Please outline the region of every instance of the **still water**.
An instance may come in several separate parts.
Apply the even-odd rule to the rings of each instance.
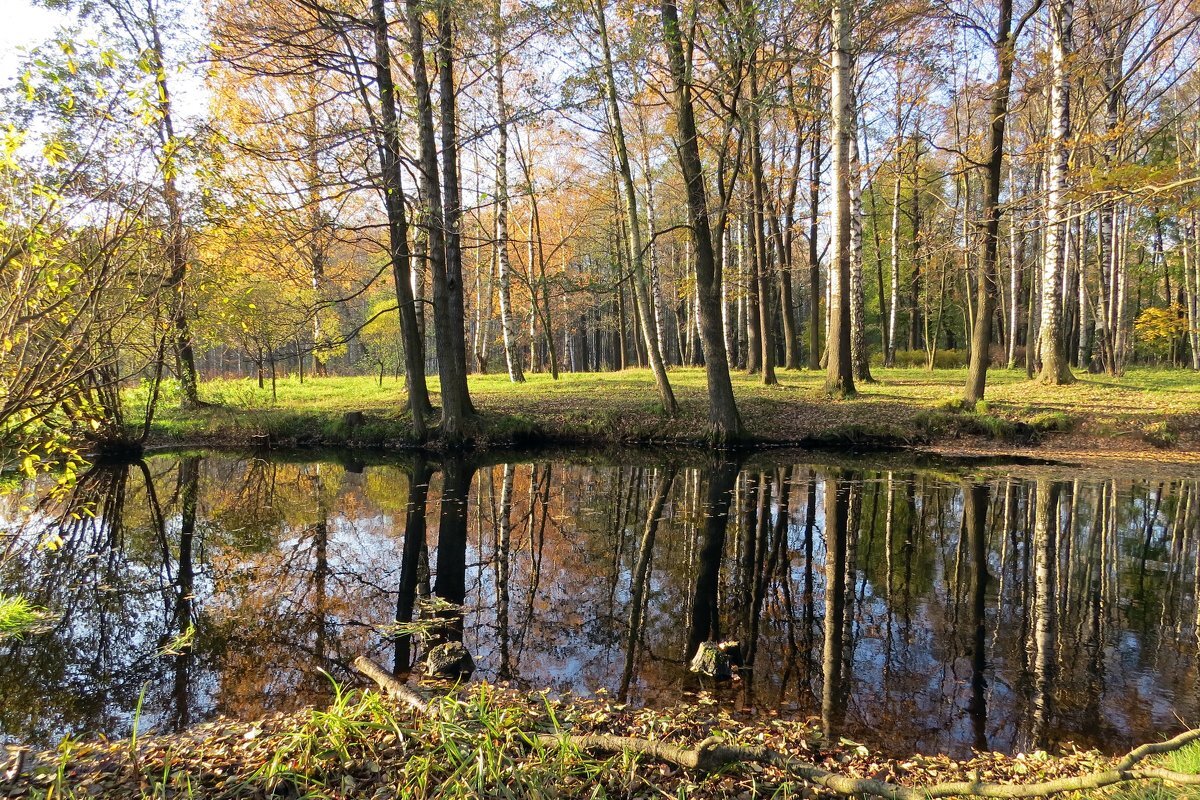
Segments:
[[[1176,476],[1116,478],[1058,467],[920,468],[901,461],[820,461],[812,454],[768,454],[740,462],[631,454],[624,459],[565,454],[512,460],[359,460],[347,454],[296,458],[192,452],[92,470],[68,498],[40,499],[29,485],[0,500],[0,592],[21,594],[61,615],[52,630],[0,645],[0,740],[46,745],[65,734],[127,735],[144,686],[143,727],[177,729],[220,715],[248,718],[326,701],[332,678],[352,681],[347,664],[364,652],[401,674],[421,664],[422,642],[395,623],[413,619],[424,598],[438,597],[465,609],[460,635],[478,665],[475,678],[652,704],[692,699],[701,690],[730,707],[775,709],[894,753],[1025,749],[1072,741],[1113,751],[1199,722],[1200,480]],[[732,683],[703,682],[687,671],[688,656],[705,641],[737,640],[742,668]]]

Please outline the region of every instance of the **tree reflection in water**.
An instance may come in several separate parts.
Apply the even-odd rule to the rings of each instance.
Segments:
[[[0,592],[19,593],[62,614],[53,632],[0,646],[0,735],[43,744],[64,733],[127,734],[141,685],[147,686],[144,720],[160,729],[178,729],[220,713],[248,717],[326,700],[330,686],[322,670],[351,681],[346,665],[361,652],[392,663],[397,675],[412,672],[432,642],[397,624],[415,620],[423,597],[436,596],[465,610],[443,621],[444,634],[462,640],[478,661],[478,677],[561,691],[607,690],[630,702],[674,702],[692,685],[685,663],[702,641],[733,637],[741,644],[740,684],[704,684],[718,701],[819,716],[826,730],[901,751],[1040,746],[1067,738],[1116,751],[1196,716],[1200,504],[1194,479],[1104,479],[1054,470],[962,481],[895,463],[809,464],[775,455],[749,461],[594,463],[564,459],[501,463],[465,458],[305,462],[193,453],[92,470],[68,499],[27,508],[16,495],[2,500],[0,523],[11,532],[0,568]],[[62,539],[57,549],[38,546],[52,533]]]

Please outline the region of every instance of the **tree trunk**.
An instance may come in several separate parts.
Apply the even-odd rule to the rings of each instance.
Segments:
[[[398,302],[406,371],[405,378],[414,436],[419,441],[426,437],[425,415],[430,406],[425,377],[423,336],[417,322],[417,311],[412,289],[411,260],[408,239],[409,234],[401,180],[403,169],[401,162],[402,149],[398,127],[394,85],[391,70],[391,56],[384,0],[372,0],[372,19],[375,50],[375,68],[379,91],[382,127],[379,154],[381,168],[382,190],[388,223],[389,248],[394,284]]]
[[[1043,382],[1058,385],[1072,383],[1074,379],[1067,361],[1063,340],[1061,291],[1066,232],[1066,183],[1068,164],[1066,145],[1070,130],[1069,78],[1067,72],[1067,61],[1071,52],[1071,28],[1073,20],[1073,0],[1050,0],[1052,80],[1050,106],[1051,133],[1050,138],[1050,159],[1047,184],[1046,237],[1042,283],[1042,306],[1040,342],[1041,369],[1040,378]]]
[[[633,270],[633,288],[638,297],[639,322],[659,396],[665,413],[673,416],[679,409],[667,376],[657,329],[651,313],[636,192],[622,123],[607,29],[603,0],[593,0],[593,9],[599,31],[605,83],[605,98],[609,121],[609,128],[623,190],[630,264]]]
[[[854,396],[855,390],[851,346],[851,209],[850,176],[854,112],[853,102],[851,38],[850,34],[852,7],[850,0],[834,0],[832,5],[833,65],[831,107],[832,127],[831,131],[833,168],[832,177],[831,241],[832,260],[830,275],[829,331],[826,382],[826,391],[839,396]]]
[[[456,103],[457,99],[454,81],[453,24],[453,0],[442,0],[437,4],[438,41],[436,50],[438,66],[444,202],[443,209],[446,253],[445,262],[445,283],[447,322],[443,336],[448,355],[438,355],[443,407],[443,436],[455,442],[462,437],[465,420],[474,413],[467,384],[467,364],[464,326],[465,316],[464,288],[462,274],[461,227],[462,206],[458,172]],[[447,407],[451,407],[452,414],[447,418]]]
[[[965,397],[966,404],[972,408],[984,398],[997,293],[999,284],[998,265],[1000,210],[1000,189],[1003,165],[1004,140],[1008,109],[1011,79],[1015,60],[1015,43],[1011,39],[1012,17],[1012,0],[1000,0],[998,29],[994,44],[994,52],[998,67],[998,76],[993,88],[991,103],[988,160],[985,168],[983,207],[984,228],[983,255],[977,286],[976,312]]]
[[[174,330],[174,343],[177,365],[177,374],[181,387],[183,408],[199,406],[198,385],[188,314],[186,289],[188,266],[186,235],[180,198],[175,176],[178,172],[178,166],[169,162],[174,158],[174,149],[177,145],[174,129],[171,96],[168,85],[163,45],[157,17],[151,4],[147,22],[151,39],[151,73],[155,76],[161,143],[159,171],[163,177],[163,197],[167,212],[168,233],[167,250],[169,273],[166,287],[170,292],[170,313]]]
[[[891,217],[889,279],[890,295],[891,299],[887,324],[887,339],[885,349],[885,367],[895,367],[896,329],[898,317],[900,260],[900,211],[901,189],[901,170],[897,155],[896,171],[893,189],[893,204]]]
[[[766,239],[766,195],[763,166],[761,134],[760,103],[756,54],[752,52],[749,66],[750,90],[753,101],[750,115],[751,178],[753,197],[752,212],[749,220],[751,228],[755,267],[756,291],[758,298],[758,326],[761,339],[761,384],[774,385],[778,383],[775,373],[775,352],[772,319],[772,295],[769,277],[770,247]]]
[[[746,282],[745,288],[747,309],[746,318],[746,337],[747,341],[746,364],[746,372],[752,375],[757,374],[761,368],[764,349],[762,341],[763,337],[760,291],[760,269],[754,233],[750,215],[744,215],[740,228],[743,244],[742,250],[749,256],[745,260],[749,265],[749,275],[744,274]]]
[[[462,316],[452,317],[454,302],[451,295],[457,292],[461,303],[461,281],[452,286],[447,266],[447,219],[443,205],[438,171],[437,146],[433,122],[432,101],[425,56],[422,8],[418,0],[406,0],[414,87],[416,96],[420,154],[418,169],[428,235],[428,257],[433,287],[434,325],[437,348],[442,407],[441,434],[450,443],[463,439],[466,419],[470,412],[466,391],[465,361],[459,369],[455,338],[462,340]],[[443,124],[453,124],[453,120],[443,120]]]
[[[911,270],[909,301],[909,325],[908,350],[913,351],[924,348],[924,341],[921,335],[922,326],[921,309],[922,276],[920,247],[921,243],[921,210],[920,138],[919,129],[913,132],[913,194],[911,206],[912,229]]]
[[[866,336],[866,316],[865,287],[863,275],[862,212],[861,189],[862,182],[858,135],[857,93],[852,91],[852,124],[849,181],[850,210],[851,220],[850,246],[851,354],[855,381],[872,382],[869,366],[869,355]]]
[[[708,213],[706,191],[689,80],[690,66],[685,59],[677,8],[674,0],[663,0],[661,7],[663,33],[673,85],[672,93],[679,138],[677,149],[682,174],[685,180],[689,219],[695,244],[697,289],[700,299],[699,312],[709,397],[709,437],[715,444],[733,441],[742,437],[742,424],[735,402],[721,327],[720,301],[722,276],[715,260]]]
[[[495,49],[494,73],[497,102],[497,119],[498,137],[496,161],[496,242],[499,304],[501,313],[502,333],[508,374],[511,382],[520,384],[525,381],[518,344],[517,321],[512,307],[511,288],[511,267],[508,250],[509,244],[508,224],[509,204],[507,159],[508,141],[508,113],[504,82],[504,44],[503,39],[504,25],[500,0],[496,0],[493,7],[493,45]]]
[[[817,113],[814,117],[811,138],[809,189],[808,272],[809,295],[810,299],[808,341],[808,368],[815,371],[821,368],[821,331],[823,324],[822,306],[821,302],[822,288],[820,277],[820,256],[818,247],[820,182],[823,160],[821,150],[820,121],[821,114]],[[814,83],[814,95],[819,91]]]
[[[1019,220],[1015,210],[1010,213],[1009,226],[1010,274],[1010,297],[1007,366],[1010,370],[1016,367],[1016,349],[1018,336],[1019,312],[1026,236],[1023,231],[1020,231]],[[1010,163],[1010,196],[1015,199],[1016,187]]]

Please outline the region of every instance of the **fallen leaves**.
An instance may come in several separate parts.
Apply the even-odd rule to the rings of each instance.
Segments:
[[[273,716],[250,723],[221,720],[195,727],[181,734],[139,736],[132,754],[130,742],[66,742],[56,751],[35,754],[18,780],[0,785],[0,798],[70,796],[83,798],[202,797],[214,799],[314,796],[334,798],[457,796],[565,797],[581,794],[629,798],[673,796],[737,798],[769,797],[818,798],[829,793],[790,780],[775,767],[748,762],[705,775],[625,755],[606,758],[538,746],[535,734],[567,729],[574,734],[600,733],[660,740],[686,747],[714,735],[732,743],[759,745],[846,775],[914,785],[953,780],[1017,781],[1079,775],[1112,765],[1112,760],[1096,752],[1072,750],[1053,756],[1042,751],[1014,756],[983,752],[964,762],[935,754],[890,759],[854,741],[823,742],[813,721],[723,710],[701,700],[666,708],[636,708],[602,699],[551,698],[478,683],[434,703],[431,717],[416,716],[371,692],[345,692],[334,708]]]

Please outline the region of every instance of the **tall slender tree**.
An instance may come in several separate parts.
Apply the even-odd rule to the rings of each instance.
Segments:
[[[510,244],[508,225],[510,205],[508,170],[508,108],[505,86],[505,24],[501,0],[494,0],[492,9],[493,17],[494,76],[496,99],[496,119],[497,133],[495,197],[496,201],[495,243],[499,302],[501,315],[502,336],[508,374],[512,382],[522,384],[525,380],[518,341],[516,314],[512,306]]]
[[[416,96],[420,156],[417,164],[424,212],[422,216],[428,231],[428,258],[433,289],[435,340],[437,344],[442,409],[441,434],[449,443],[464,439],[467,419],[472,413],[466,388],[465,347],[462,315],[453,316],[455,305],[451,295],[457,293],[461,302],[461,276],[449,275],[447,257],[447,219],[443,205],[437,155],[437,144],[433,119],[432,98],[426,62],[424,21],[420,0],[406,0],[410,55]],[[463,343],[463,358],[460,366],[455,343],[456,338]],[[454,121],[443,118],[443,125]]]
[[[856,394],[851,349],[851,290],[850,281],[851,259],[851,151],[854,146],[853,57],[851,46],[851,32],[854,4],[848,0],[834,0],[831,7],[832,56],[831,127],[832,149],[832,203],[830,220],[832,261],[829,272],[829,336],[827,345],[826,390],[832,394],[847,397]]]
[[[602,59],[603,89],[609,131],[624,199],[623,208],[625,219],[629,262],[632,266],[632,282],[637,302],[638,323],[661,403],[665,412],[672,415],[678,412],[678,406],[666,372],[659,336],[652,309],[645,265],[645,259],[638,208],[638,201],[624,131],[609,39],[604,0],[590,0],[599,35]]]
[[[1003,172],[1004,143],[1011,84],[1015,61],[1015,45],[1024,24],[1040,4],[1039,0],[1022,20],[1015,33],[1012,29],[1013,15],[1013,0],[999,0],[999,12],[993,51],[997,66],[997,77],[992,89],[987,159],[984,167],[983,228],[983,255],[977,283],[976,313],[965,397],[966,403],[971,407],[984,398],[999,284],[1000,191]]]
[[[1068,66],[1072,48],[1073,0],[1049,0],[1051,44],[1051,58],[1049,156],[1047,183],[1041,302],[1042,308],[1040,332],[1041,381],[1052,384],[1068,384],[1074,381],[1065,349],[1062,312],[1062,293],[1065,258],[1068,206],[1066,197],[1068,165],[1067,145],[1071,130],[1070,109],[1071,78]]]
[[[721,271],[714,254],[704,176],[690,82],[691,64],[685,54],[676,3],[672,0],[663,0],[661,7],[662,26],[672,84],[672,97],[679,137],[677,149],[681,171],[685,181],[689,223],[694,244],[699,320],[709,395],[709,438],[716,443],[727,443],[741,438],[743,431],[733,392],[722,328],[721,305]]]

